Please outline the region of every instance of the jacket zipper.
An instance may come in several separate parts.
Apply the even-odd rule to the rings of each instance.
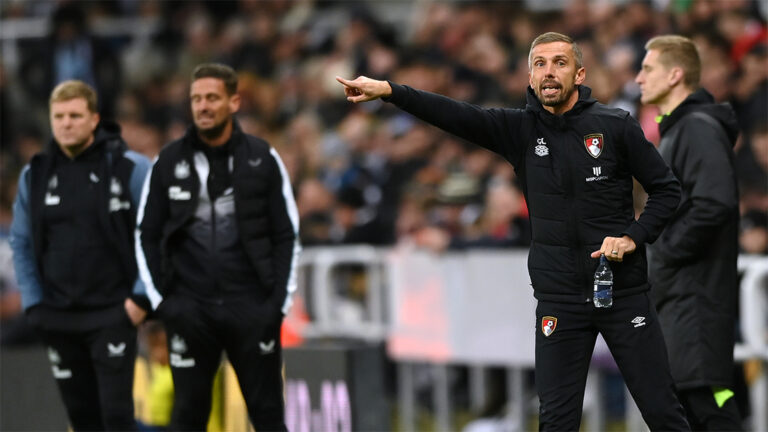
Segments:
[[[579,224],[581,219],[577,209],[574,184],[577,180],[574,174],[574,168],[571,163],[563,163],[564,171],[563,181],[565,182],[564,189],[570,208],[570,218],[568,218],[568,229],[569,233],[573,238],[575,245],[576,256],[577,282],[579,287],[583,286],[588,288],[581,288],[580,292],[583,296],[585,304],[590,301],[590,292],[587,284],[584,278],[584,264],[582,255],[583,246],[580,233]],[[575,158],[571,158],[571,148],[564,139],[562,153],[565,153],[566,161],[575,160]],[[573,133],[572,129],[567,132]]]

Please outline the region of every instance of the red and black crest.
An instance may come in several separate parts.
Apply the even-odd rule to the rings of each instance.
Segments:
[[[589,134],[584,137],[584,142],[585,148],[590,156],[594,158],[599,157],[603,150],[604,144],[604,139],[603,134]]]
[[[554,332],[557,325],[557,318],[552,316],[543,316],[541,323],[541,329],[543,334],[548,337]]]

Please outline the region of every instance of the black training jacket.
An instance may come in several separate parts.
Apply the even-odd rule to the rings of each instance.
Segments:
[[[295,272],[300,248],[298,240],[298,215],[288,175],[278,153],[263,140],[243,133],[235,122],[229,147],[232,155],[231,175],[235,206],[235,218],[241,245],[255,274],[251,285],[255,296],[268,305],[274,313],[285,312],[290,305],[290,294],[296,289]],[[184,137],[165,146],[155,162],[143,191],[137,233],[141,246],[137,251],[140,274],[145,283],[153,308],[157,308],[163,297],[171,292],[179,282],[179,273],[196,270],[179,264],[185,261],[171,259],[171,254],[177,253],[189,232],[185,227],[193,220],[200,196],[201,179],[196,166],[195,127],[189,129]],[[203,267],[210,263],[192,263]]]
[[[563,115],[554,115],[545,110],[529,86],[526,109],[493,108],[487,109],[391,82],[392,94],[387,100],[413,115],[453,134],[484,147],[502,156],[514,166],[529,208],[532,236],[528,265],[535,297],[541,300],[575,303],[591,301],[593,275],[599,261],[590,257],[590,253],[599,249],[605,236],[629,235],[637,245],[637,252],[625,256],[624,262],[611,262],[614,277],[614,296],[619,297],[648,290],[645,244],[654,241],[678,205],[680,194],[679,184],[652,144],[646,140],[637,121],[625,111],[600,104],[590,96],[592,91],[586,86],[578,86],[579,98],[574,107]],[[644,210],[636,221],[633,206],[632,177],[636,178],[650,196]]]
[[[649,276],[653,287],[652,291],[667,345],[672,374],[678,389],[715,386],[730,387],[732,380],[733,349],[739,287],[737,267],[738,247],[739,200],[733,148],[738,136],[736,114],[728,104],[716,104],[712,96],[702,88],[690,95],[660,123],[661,138],[660,153],[681,183],[682,199],[670,223],[649,251]]]
[[[134,249],[134,233],[137,207],[142,184],[150,165],[148,158],[128,149],[121,136],[119,124],[103,120],[94,133],[94,141],[89,147],[72,159],[66,157],[53,139],[46,150],[35,155],[21,174],[15,202],[10,242],[13,249],[15,268],[24,307],[33,325],[64,331],[91,330],[126,318],[123,302],[128,295],[143,308],[150,308],[143,284],[138,280]]]

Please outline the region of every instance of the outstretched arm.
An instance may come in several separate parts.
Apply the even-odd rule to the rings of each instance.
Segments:
[[[379,81],[362,76],[351,81],[339,77],[335,78],[343,85],[347,100],[356,103],[369,101],[381,98],[420,119],[454,135],[481,146],[500,155],[515,164],[524,150],[517,135],[522,122],[522,110],[499,108],[486,108],[452,99],[448,97],[385,81]]]

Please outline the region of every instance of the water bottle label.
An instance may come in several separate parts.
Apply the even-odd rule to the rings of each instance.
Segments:
[[[612,306],[612,283],[604,281],[599,281],[594,284],[594,291],[593,302],[595,307],[600,308],[608,308]]]

